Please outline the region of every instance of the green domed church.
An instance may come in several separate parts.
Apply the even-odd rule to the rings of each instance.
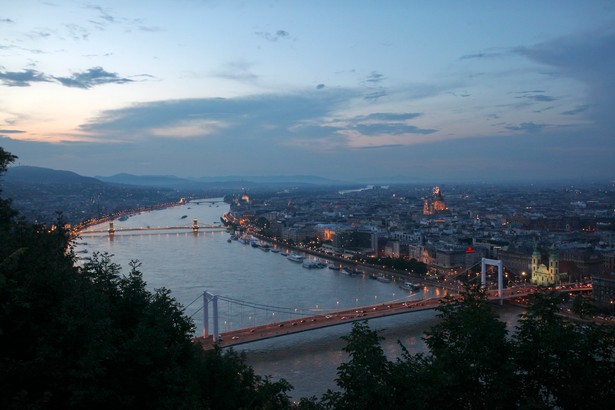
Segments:
[[[549,286],[561,284],[562,279],[566,279],[568,273],[561,273],[559,270],[559,257],[555,246],[552,246],[549,258],[548,266],[541,263],[541,254],[536,246],[532,255],[532,260],[531,264],[532,270],[531,283],[536,286]]]

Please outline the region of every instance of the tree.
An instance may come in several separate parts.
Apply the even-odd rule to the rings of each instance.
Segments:
[[[273,382],[255,375],[242,356],[219,351],[206,352],[192,341],[194,325],[167,289],[147,290],[138,262],[132,262],[128,274],[124,275],[108,254],[94,254],[89,261],[78,267],[67,231],[29,224],[15,218],[8,202],[1,202],[0,225],[0,405],[4,409],[41,408],[174,408],[288,408],[290,404],[287,393],[292,387],[285,381]],[[0,174],[14,157],[0,148]]]
[[[329,407],[340,409],[363,409],[386,408],[392,397],[392,392],[388,383],[389,377],[389,363],[380,345],[382,338],[377,331],[370,330],[366,321],[355,323],[350,334],[341,338],[346,341],[346,346],[342,349],[348,354],[350,361],[342,363],[338,369],[338,376],[336,383],[343,393],[339,394],[330,391],[326,396],[325,401]]]
[[[555,294],[541,293],[533,297],[526,313],[522,315],[516,333],[509,335],[482,288],[469,287],[458,297],[448,297],[438,309],[440,320],[424,337],[430,353],[411,355],[402,345],[402,355],[393,362],[386,359],[379,345],[381,337],[364,323],[354,325],[344,348],[351,360],[339,366],[337,384],[340,390],[336,392],[329,391],[319,399],[303,399],[299,408],[312,409],[348,409],[353,408],[424,409],[443,408],[466,409],[610,409],[615,399],[615,332],[614,327],[571,323],[559,315],[558,303],[562,299]]]
[[[533,295],[527,312],[523,314],[518,326],[515,341],[514,361],[520,378],[522,388],[520,397],[524,403],[541,408],[586,409],[605,409],[610,407],[615,399],[615,388],[612,382],[615,378],[615,330],[611,327],[592,324],[576,324],[567,320],[559,314],[559,296],[552,291]]]
[[[450,407],[479,409],[494,408],[510,408],[515,399],[515,377],[514,370],[508,360],[512,351],[505,325],[498,317],[487,297],[485,289],[474,286],[466,288],[459,297],[447,298],[438,309],[441,321],[426,333],[426,342],[431,354],[427,360],[425,369],[429,382],[425,387],[425,402],[432,408]]]

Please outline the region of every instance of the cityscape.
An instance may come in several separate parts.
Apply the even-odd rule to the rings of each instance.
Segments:
[[[248,193],[233,196],[229,220],[237,228],[249,231],[255,229],[263,235],[287,243],[309,246],[322,252],[350,259],[368,261],[372,258],[415,260],[424,264],[426,275],[443,281],[449,278],[457,281],[460,273],[474,267],[473,276],[479,269],[475,267],[484,258],[503,260],[508,280],[527,285],[555,287],[565,283],[590,283],[594,278],[594,299],[603,307],[613,311],[615,300],[614,288],[615,250],[613,240],[615,187],[611,184],[579,187],[452,186],[445,197],[441,187],[408,187],[370,186],[366,188],[326,194],[283,195],[250,197]],[[552,267],[551,260],[559,261]]]
[[[79,1],[23,0],[3,3],[0,17],[0,409],[285,409],[289,410],[398,409],[612,409],[615,402],[615,90],[615,4],[612,0],[491,2],[487,1],[245,1],[241,0]]]
[[[292,185],[277,191],[261,187],[252,191],[232,188],[202,191],[201,196],[222,195],[232,208],[220,221],[239,235],[244,233],[287,246],[296,246],[327,257],[378,265],[383,263],[420,274],[439,283],[464,283],[475,278],[483,258],[502,260],[505,270],[505,280],[513,285],[554,287],[570,283],[594,285],[593,298],[602,311],[613,313],[615,308],[615,247],[613,235],[615,230],[615,183],[594,183],[590,184],[466,185],[424,185],[314,186],[304,189]],[[73,174],[67,183],[66,176],[55,171],[39,169],[30,181],[10,169],[6,178],[5,191],[14,198],[13,203],[20,212],[34,222],[54,224],[59,214],[77,233],[89,226],[143,212],[185,204],[194,193],[169,188],[107,183]],[[49,183],[39,183],[47,177]],[[49,194],[55,190],[57,198]]]

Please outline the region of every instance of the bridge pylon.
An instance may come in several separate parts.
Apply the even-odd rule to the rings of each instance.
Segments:
[[[195,218],[191,221],[193,222],[192,228],[193,232],[198,232],[199,228],[198,222],[197,218]]]
[[[503,264],[502,260],[497,260],[485,258],[482,258],[481,263],[481,286],[484,287],[486,286],[486,265],[498,266],[498,295],[500,300],[500,304],[504,303],[503,302]]]
[[[110,221],[112,222],[109,222],[108,234],[111,236],[115,235],[114,222]]]
[[[209,336],[209,302],[212,301],[213,311],[213,341],[218,343],[219,339],[218,312],[218,296],[212,294],[207,291],[203,291],[203,337],[206,338]]]

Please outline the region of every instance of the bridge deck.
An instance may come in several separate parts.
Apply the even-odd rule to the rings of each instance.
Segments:
[[[284,321],[221,333],[218,343],[219,347],[229,347],[266,339],[328,327],[340,325],[352,322],[433,309],[439,306],[444,297],[425,299],[413,301],[386,303],[347,309]],[[501,299],[493,290],[488,299],[494,301],[526,297],[537,290],[533,288],[516,288],[505,290]],[[201,344],[204,349],[211,349],[215,344],[211,335],[207,337],[196,337],[195,342]],[[574,292],[591,290],[591,288],[582,287],[578,288],[561,289],[561,291]]]
[[[148,231],[180,230],[193,230],[195,226],[189,225],[191,226],[178,226],[156,227],[138,227],[118,228],[114,228],[113,232],[117,233],[120,232]],[[213,225],[199,225],[197,230],[226,230],[227,228],[223,226]],[[79,235],[95,234],[102,233],[109,233],[109,229],[101,229],[97,230],[86,230],[79,232]]]
[[[416,301],[388,303],[335,311],[330,313],[300,318],[253,327],[225,332],[220,334],[219,346],[228,347],[261,340],[328,327],[335,326],[351,322],[401,314],[418,311],[433,309],[439,305],[441,298],[433,298]],[[199,337],[195,338],[196,342],[201,344],[207,350],[214,346],[213,336],[207,338]]]

